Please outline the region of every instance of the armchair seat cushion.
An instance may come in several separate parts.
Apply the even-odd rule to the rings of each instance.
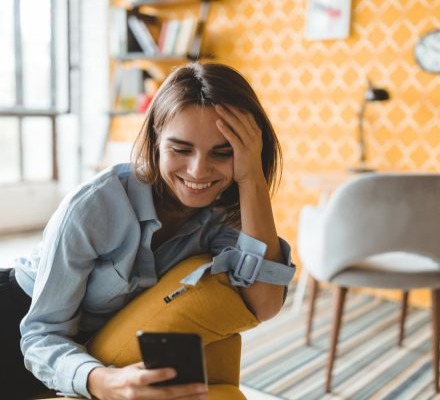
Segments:
[[[380,288],[399,289],[407,290],[419,288],[435,288],[440,287],[440,283],[439,264],[430,258],[425,256],[406,252],[388,252],[368,257],[335,275],[330,281],[340,286],[351,287],[365,287]]]

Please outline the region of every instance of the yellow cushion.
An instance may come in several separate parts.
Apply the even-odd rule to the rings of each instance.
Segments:
[[[231,286],[227,274],[210,275],[208,272],[199,283],[168,303],[164,302],[164,298],[183,286],[179,281],[196,268],[211,259],[209,255],[199,255],[187,259],[175,266],[154,286],[138,296],[113,317],[97,334],[88,346],[90,353],[107,365],[124,366],[141,360],[136,334],[139,329],[152,332],[197,332],[202,338],[204,346],[248,329],[257,325],[258,321],[255,317],[246,307],[240,295],[235,287]]]
[[[259,322],[247,308],[235,287],[231,286],[227,274],[211,275],[207,273],[200,282],[169,302],[165,303],[164,298],[182,287],[180,280],[199,266],[211,260],[211,256],[206,254],[188,258],[175,266],[154,286],[138,296],[115,315],[95,336],[88,345],[89,353],[107,365],[124,366],[141,360],[136,334],[137,330],[177,332],[196,332],[200,334],[204,343],[209,387],[209,400],[241,400],[246,399],[238,388],[239,381],[241,346],[241,336],[237,333],[255,327]]]

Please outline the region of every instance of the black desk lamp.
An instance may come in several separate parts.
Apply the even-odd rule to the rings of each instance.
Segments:
[[[367,106],[368,102],[385,101],[390,99],[390,96],[387,90],[383,88],[378,88],[373,86],[372,82],[368,79],[368,86],[365,92],[359,114],[358,125],[358,131],[359,133],[358,140],[360,155],[359,166],[350,169],[351,171],[356,172],[371,172],[374,170],[365,166],[366,158],[365,139],[363,123],[365,111]]]

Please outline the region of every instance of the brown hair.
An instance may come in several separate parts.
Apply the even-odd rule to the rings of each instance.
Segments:
[[[160,174],[159,167],[158,133],[180,110],[189,105],[193,105],[211,107],[216,104],[224,104],[233,106],[251,113],[262,131],[263,146],[261,155],[263,170],[268,185],[272,192],[275,188],[277,180],[277,170],[282,163],[281,150],[273,128],[256,94],[244,77],[236,70],[226,65],[215,63],[190,63],[174,70],[161,85],[150,106],[141,130],[135,141],[131,156],[133,165],[137,178],[152,185],[156,195],[164,204],[180,206],[170,194]],[[226,214],[225,221],[235,226],[240,226],[240,210],[238,188],[235,182],[216,200],[215,206],[224,207]]]

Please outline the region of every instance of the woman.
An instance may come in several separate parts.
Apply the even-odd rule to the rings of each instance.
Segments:
[[[131,165],[120,165],[110,168],[76,190],[63,201],[45,229],[41,250],[35,260],[21,260],[11,277],[33,302],[21,325],[21,346],[26,366],[43,383],[64,393],[104,399],[134,398],[151,399],[206,399],[207,387],[195,384],[172,387],[157,387],[150,384],[169,379],[175,372],[170,369],[147,370],[139,363],[119,369],[105,366],[86,352],[82,344],[113,315],[139,293],[153,286],[174,265],[192,255],[209,252],[215,256],[210,273],[228,272],[231,284],[238,287],[244,303],[259,321],[271,318],[279,311],[284,301],[286,288],[294,272],[287,243],[277,237],[270,201],[269,188],[273,187],[280,158],[279,145],[272,127],[253,90],[238,72],[224,65],[194,63],[177,69],[166,79],[153,100],[133,150]],[[204,270],[188,276],[185,283],[195,284]]]

